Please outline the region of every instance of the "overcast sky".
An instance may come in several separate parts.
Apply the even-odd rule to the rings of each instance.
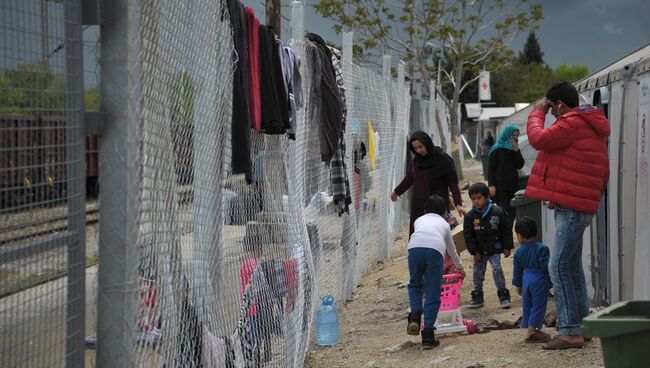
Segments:
[[[541,23],[537,33],[544,55],[544,60],[553,67],[562,63],[587,65],[592,73],[650,42],[650,0],[541,0],[536,2],[542,4],[545,18]],[[324,19],[313,10],[314,0],[306,0],[307,6],[305,17],[305,24],[308,31],[318,33],[326,39],[341,45],[340,37],[332,31],[332,21]],[[282,0],[283,8],[283,38],[290,33],[290,12],[288,0]],[[264,11],[263,0],[243,0],[245,4],[254,8],[260,19],[264,19]],[[509,46],[516,51],[521,51],[527,35],[523,34]]]
[[[539,0],[543,7],[545,19],[541,23],[537,32],[544,55],[544,60],[554,68],[562,63],[587,65],[592,73],[650,42],[650,0]],[[16,12],[8,12],[0,17],[7,31],[0,38],[2,45],[0,69],[14,67],[18,60],[26,60],[39,57],[41,44],[36,32],[26,33],[23,29],[39,25],[39,19],[35,18],[40,8],[40,2],[31,0],[25,5],[31,12],[21,12],[19,17],[8,16]],[[93,26],[84,31],[85,50],[86,86],[95,86],[99,77],[97,68],[99,27]],[[340,45],[342,39],[332,31],[332,21],[324,19],[312,9],[317,0],[306,0],[305,23],[307,31],[318,33],[326,39]],[[282,22],[283,40],[290,36],[290,0],[281,0],[283,17]],[[265,18],[263,0],[243,0],[244,4],[253,7],[261,20]],[[510,45],[516,52],[521,51],[527,35],[523,34]],[[57,4],[52,2],[50,6],[50,15],[55,17]],[[16,50],[20,50],[21,56],[7,55]],[[52,35],[63,32],[56,32],[53,28]],[[53,39],[51,47],[58,42]],[[513,3],[516,0],[505,0]]]

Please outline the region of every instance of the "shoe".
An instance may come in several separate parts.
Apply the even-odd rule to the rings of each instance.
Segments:
[[[422,311],[415,311],[417,312],[413,312],[409,313],[408,318],[407,334],[410,335],[416,336],[420,334],[421,322]]]
[[[508,289],[503,289],[498,291],[498,295],[500,302],[500,307],[503,309],[508,309],[511,307],[510,294]]]
[[[468,305],[468,308],[473,309],[481,308],[483,306],[484,302],[483,291],[481,290],[475,290],[471,292],[471,300]]]
[[[426,350],[435,348],[436,347],[440,344],[439,340],[436,340],[434,334],[434,329],[432,328],[426,328],[426,327],[421,331],[422,341],[422,348]]]

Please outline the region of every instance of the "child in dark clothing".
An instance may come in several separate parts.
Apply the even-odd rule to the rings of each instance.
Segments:
[[[514,254],[513,285],[517,287],[517,292],[522,298],[522,314],[521,329],[527,329],[526,333],[525,342],[534,343],[548,342],[551,336],[541,331],[543,321],[546,311],[547,302],[551,285],[548,269],[549,255],[549,248],[543,244],[534,240],[537,233],[537,224],[531,217],[525,217],[516,222],[515,229],[518,241],[521,245]]]
[[[488,261],[492,265],[494,281],[497,287],[497,292],[500,302],[501,308],[510,308],[510,293],[506,286],[505,277],[500,261],[500,254],[503,253],[506,258],[510,256],[513,245],[512,226],[508,216],[501,208],[489,201],[489,189],[485,183],[476,183],[469,187],[469,193],[473,207],[464,217],[464,236],[468,252],[474,256],[473,273],[474,290],[470,293],[472,298],[468,306],[471,310],[482,307],[484,302],[483,291],[483,283]]]

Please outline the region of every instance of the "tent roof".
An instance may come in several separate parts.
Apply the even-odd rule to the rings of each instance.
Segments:
[[[579,92],[603,86],[615,81],[622,79],[625,66],[633,62],[650,59],[650,43],[626,55],[616,61],[594,73],[575,83],[576,86]]]
[[[491,108],[483,108],[480,115],[477,120],[480,121],[485,121],[493,119],[498,119],[506,117],[514,114],[516,110],[515,107],[495,107]]]

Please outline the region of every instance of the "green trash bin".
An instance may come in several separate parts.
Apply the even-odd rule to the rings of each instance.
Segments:
[[[648,350],[650,346],[650,301],[628,301],[618,303],[591,315],[583,319],[581,333],[586,337],[600,337],[604,361],[606,367],[648,367]]]
[[[537,200],[525,197],[524,196],[524,188],[515,193],[514,197],[511,201],[511,206],[515,208],[517,212],[516,219],[520,219],[526,216],[532,217],[537,223],[537,238],[540,242],[544,242],[543,237],[542,230],[542,221],[541,202]]]

